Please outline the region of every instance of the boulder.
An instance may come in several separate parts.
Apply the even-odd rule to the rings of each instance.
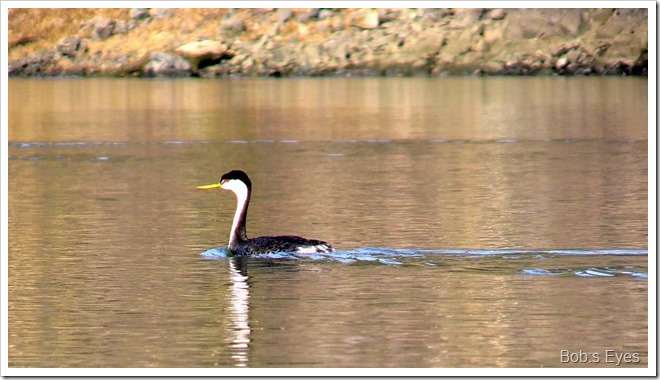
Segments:
[[[307,22],[313,19],[318,18],[320,12],[320,8],[312,8],[307,11],[299,13],[296,18],[298,22]]]
[[[226,35],[235,35],[245,31],[247,29],[245,22],[241,19],[237,17],[230,17],[230,18],[223,20],[220,25],[221,32]]]
[[[85,53],[87,50],[87,46],[85,42],[78,36],[69,36],[63,38],[58,42],[56,46],[56,50],[63,56],[70,57],[74,57],[81,53]]]
[[[119,76],[139,75],[145,72],[145,66],[149,63],[150,59],[150,54],[142,54],[135,56],[122,56],[118,65],[114,72]]]
[[[149,57],[149,62],[144,67],[144,74],[147,76],[190,76],[192,71],[192,67],[190,63],[178,55],[165,52],[152,52]]]
[[[506,13],[503,9],[499,8],[498,9],[494,9],[489,12],[487,17],[491,20],[501,20],[505,18],[506,14]]]
[[[323,20],[329,18],[333,16],[333,11],[329,9],[320,9],[316,17],[320,20]]]
[[[129,17],[133,20],[138,20],[145,19],[150,17],[150,13],[148,8],[133,8],[129,10]]]
[[[228,46],[218,41],[210,40],[203,40],[186,43],[177,48],[176,52],[180,55],[185,58],[191,63],[193,70],[197,70],[201,65],[201,68],[219,63],[224,58],[228,58],[234,56],[229,51]]]
[[[379,14],[378,10],[374,9],[365,9],[357,17],[354,22],[355,26],[359,27],[359,28],[367,30],[374,29],[378,27],[380,23],[379,18]]]
[[[139,21],[131,19],[132,20],[124,21],[120,21],[116,23],[112,34],[114,35],[121,34],[125,34],[127,33],[131,30],[137,27],[139,23]]]
[[[283,23],[287,21],[292,18],[293,14],[292,10],[288,8],[279,8],[277,12],[277,16],[278,22]]]
[[[51,50],[48,50],[41,53],[14,61],[9,63],[8,72],[8,76],[49,76],[54,74],[57,65],[57,61],[55,58],[55,52]]]
[[[93,20],[93,38],[99,40],[104,40],[108,38],[113,35],[116,24],[117,21],[103,17],[98,17]]]
[[[449,29],[459,30],[468,28],[474,26],[480,19],[483,11],[480,9],[464,8],[466,9],[458,9],[453,16],[451,20],[448,24]]]
[[[187,43],[178,47],[175,51],[185,58],[195,59],[220,58],[228,52],[228,46],[218,41],[210,40],[201,40]]]

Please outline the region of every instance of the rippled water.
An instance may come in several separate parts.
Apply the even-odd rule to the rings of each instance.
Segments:
[[[648,275],[646,266],[625,265],[608,265],[601,267],[593,266],[586,268],[557,267],[557,262],[564,265],[572,260],[561,256],[568,255],[581,256],[585,255],[590,256],[594,265],[600,260],[610,263],[611,259],[610,255],[619,255],[623,256],[638,255],[644,260],[648,252],[644,250],[551,250],[544,251],[526,250],[439,250],[389,249],[369,247],[351,250],[310,254],[301,254],[285,252],[260,255],[247,259],[234,257],[226,247],[218,247],[202,252],[201,256],[210,259],[235,259],[251,261],[253,265],[269,265],[275,263],[279,265],[294,264],[307,261],[322,261],[337,262],[347,264],[368,264],[436,266],[440,265],[447,259],[444,255],[454,255],[460,257],[500,256],[500,259],[517,260],[521,263],[537,263],[542,266],[552,268],[546,269],[532,265],[528,268],[521,269],[521,273],[528,275],[574,275],[584,277],[600,277],[629,276],[646,279]],[[582,262],[580,259],[573,262]]]
[[[444,78],[198,81],[194,80],[11,80],[9,88],[9,367],[644,367],[648,365],[648,200],[647,81],[627,78]],[[236,198],[226,191],[196,191],[198,185],[211,183],[233,167],[248,171],[255,186],[248,221],[248,235],[298,234],[331,242],[337,252],[311,255],[276,254],[246,259],[227,257],[226,245]],[[562,362],[561,352],[589,352],[588,362]],[[612,363],[611,354],[628,354],[636,361]]]

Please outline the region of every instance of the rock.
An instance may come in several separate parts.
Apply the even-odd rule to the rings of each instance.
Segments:
[[[448,23],[448,28],[456,30],[465,29],[474,25],[478,22],[482,13],[482,9],[463,8],[456,11],[452,20]]]
[[[70,60],[61,60],[56,63],[60,72],[56,75],[69,76],[85,76],[85,66],[79,62]]]
[[[320,9],[317,17],[319,20],[323,20],[331,17],[333,14],[332,10],[328,9]]]
[[[9,63],[8,74],[10,76],[42,76],[53,75],[53,68],[56,64],[55,55],[54,51],[48,50],[36,55],[20,59]]]
[[[222,21],[220,25],[221,30],[226,34],[233,35],[238,34],[246,30],[246,26],[244,21],[237,17],[232,17]]]
[[[296,45],[296,44],[289,43],[291,44],[281,45],[276,47],[268,52],[265,56],[263,71],[265,75],[276,77],[291,75],[300,65],[298,59],[300,55]]]
[[[441,8],[439,9],[425,9],[425,14],[429,14],[433,16],[434,19],[439,20],[444,18],[448,18],[455,15],[456,11],[455,9],[449,8]]]
[[[255,71],[255,62],[254,58],[250,57],[247,58],[241,62],[240,67],[240,71],[245,74],[252,75]]]
[[[312,44],[303,45],[300,53],[300,57],[302,61],[302,68],[304,72],[309,72],[320,67],[323,61],[322,56],[322,49],[320,45]]]
[[[144,68],[144,74],[148,76],[190,76],[192,69],[191,64],[180,56],[165,52],[152,52],[149,57],[149,61]]]
[[[554,50],[551,54],[553,56],[558,57],[565,54],[570,51],[576,49],[580,48],[581,44],[577,41],[573,41],[571,42],[563,45],[558,49]]]
[[[380,24],[387,22],[393,21],[397,19],[399,15],[400,12],[398,10],[388,9],[379,9],[378,12],[378,19]]]
[[[573,49],[568,52],[567,53],[565,57],[568,61],[569,62],[574,63],[578,63],[580,60],[581,54],[581,50],[576,48],[577,49]]]
[[[176,52],[184,57],[189,58],[201,59],[208,58],[219,58],[228,52],[228,46],[218,41],[210,40],[204,40],[187,43],[182,45],[176,49]]]
[[[312,8],[308,11],[299,13],[296,18],[298,22],[307,22],[311,20],[312,19],[318,18],[320,10],[320,8]]]
[[[643,49],[639,56],[634,63],[631,69],[631,75],[648,75],[648,49]]]
[[[121,34],[125,34],[136,27],[138,27],[137,26],[139,22],[135,20],[132,19],[124,22],[117,22],[115,26],[113,31],[113,35]]]
[[[277,19],[279,23],[283,23],[287,21],[292,18],[293,14],[292,10],[288,8],[279,8],[277,12]]]
[[[133,56],[122,56],[121,62],[119,62],[119,65],[116,70],[116,74],[120,76],[134,75],[138,75],[145,72],[145,66],[149,63],[150,59],[150,54],[143,54],[135,57]]]
[[[321,44],[321,48],[325,56],[327,56],[334,61],[343,64],[345,63],[349,54],[348,51],[348,42],[350,41],[350,37],[345,34],[343,35],[339,35],[333,38],[329,39]]]
[[[57,51],[64,56],[70,57],[74,57],[81,53],[85,53],[87,50],[87,46],[85,42],[78,36],[69,36],[61,39],[56,46]]]
[[[498,28],[490,26],[485,28],[484,28],[482,41],[483,40],[485,43],[489,44],[493,44],[498,42],[502,40],[504,36],[503,37],[503,32],[502,28]]]
[[[444,38],[442,34],[430,29],[429,29],[415,36],[407,39],[401,48],[403,53],[413,56],[419,56],[435,54],[439,51],[444,42]]]
[[[258,15],[266,14],[270,13],[274,11],[274,8],[256,8],[252,10],[253,14]],[[232,13],[233,15],[233,11],[229,11]]]
[[[234,54],[229,54],[228,46],[218,41],[210,40],[203,40],[187,43],[182,45],[176,49],[176,52],[188,60],[192,64],[193,70],[197,70],[202,62],[202,67],[220,63],[221,58],[230,57]]]
[[[169,18],[175,15],[176,9],[172,8],[153,8],[149,10],[149,15],[154,18],[158,19],[162,19]]]
[[[503,9],[499,8],[498,9],[494,9],[489,12],[487,17],[491,20],[501,20],[505,18],[506,14],[506,13]]]
[[[148,8],[133,8],[129,10],[129,17],[133,20],[138,20],[145,19],[150,17],[150,13]]]
[[[357,18],[355,22],[356,26],[362,29],[368,30],[377,28],[380,23],[379,18],[379,14],[378,10],[374,9],[365,9]]]
[[[113,33],[116,25],[116,21],[114,20],[103,17],[99,17],[93,20],[93,38],[99,40],[104,40],[110,37]]]
[[[598,56],[599,57],[604,55],[612,44],[608,42],[603,42],[605,43],[600,43],[595,49],[594,51],[596,56]]]
[[[558,70],[562,70],[563,69],[568,65],[569,61],[566,57],[564,57],[557,59],[557,61],[555,63],[554,68]]]
[[[625,62],[621,61],[615,61],[611,62],[607,62],[601,70],[601,75],[614,75],[629,74],[629,66]]]
[[[511,60],[506,61],[503,66],[500,74],[511,75],[537,75],[544,67],[544,56],[534,53],[531,54],[525,53],[520,55],[516,54],[513,56]]]

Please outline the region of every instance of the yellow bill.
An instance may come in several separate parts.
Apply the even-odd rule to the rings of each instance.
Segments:
[[[220,183],[216,183],[214,184],[213,184],[198,186],[197,189],[201,189],[203,190],[210,189],[221,188],[222,186],[222,184]]]

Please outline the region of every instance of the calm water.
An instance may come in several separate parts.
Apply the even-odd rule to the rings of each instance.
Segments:
[[[629,354],[630,363],[620,362],[619,367],[648,366],[648,161],[647,80],[623,78],[402,78],[396,79],[180,80],[15,80],[9,81],[9,367],[616,367],[615,355]],[[297,234],[332,242],[337,253],[309,256],[282,254],[246,260],[224,258],[226,244],[236,199],[227,191],[196,191],[195,186],[210,183],[234,167],[250,173],[255,188],[248,221],[248,234]],[[562,363],[562,352],[589,354],[587,363]]]

